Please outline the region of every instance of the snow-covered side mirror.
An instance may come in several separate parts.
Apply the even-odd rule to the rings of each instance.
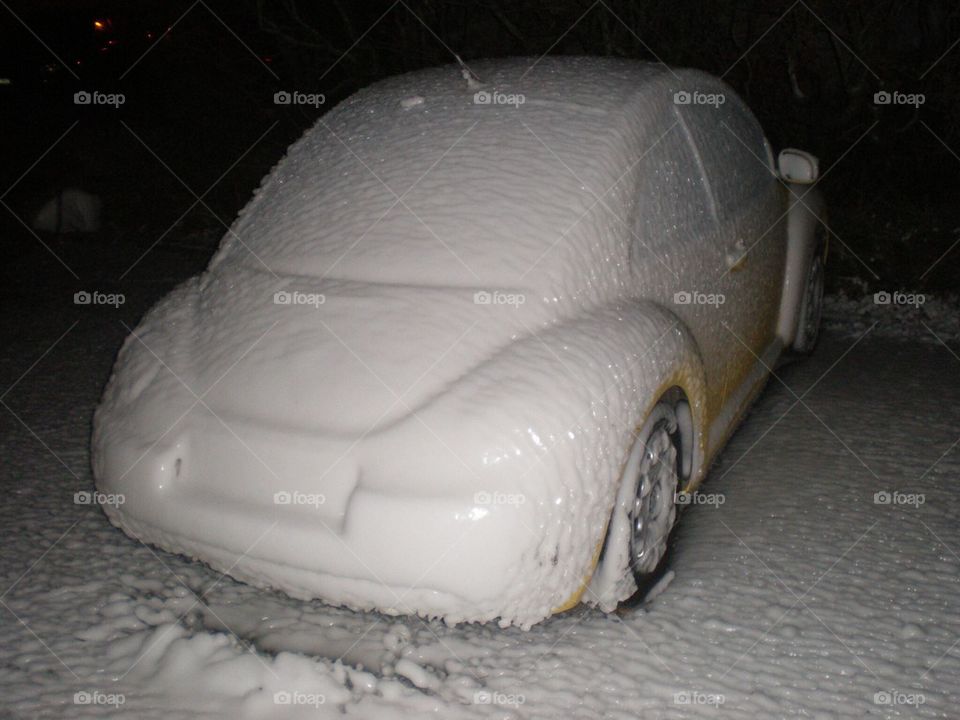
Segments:
[[[803,184],[813,184],[818,178],[819,174],[818,159],[810,153],[794,148],[785,148],[780,152],[777,165],[779,174],[783,180],[794,183]]]

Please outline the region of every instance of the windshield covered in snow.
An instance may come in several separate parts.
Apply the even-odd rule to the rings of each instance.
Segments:
[[[321,125],[297,145],[269,179],[236,228],[238,238],[230,239],[228,253],[262,263],[275,272],[376,282],[461,286],[494,283],[518,286],[561,275],[566,266],[584,272],[602,232],[603,212],[592,193],[601,194],[616,178],[589,146],[575,137],[553,138],[552,149],[570,167],[570,171],[523,127],[503,128],[503,117],[477,122],[468,119],[436,129],[431,137],[384,145],[371,136],[340,135],[336,138]],[[589,179],[590,191],[582,187],[578,178]],[[505,133],[510,133],[510,146],[504,146]]]
[[[505,79],[495,101],[479,102],[458,74],[440,69],[412,88],[408,82],[363,91],[329,113],[288,152],[239,219],[214,264],[230,259],[284,274],[386,283],[464,286],[526,287],[559,292],[610,274],[603,264],[623,265],[626,249],[613,247],[635,202],[625,174],[644,119],[625,114],[626,101],[645,77],[661,71],[632,63],[630,76],[613,73],[620,66],[607,62],[589,82],[580,81],[575,92],[544,63],[515,92]]]

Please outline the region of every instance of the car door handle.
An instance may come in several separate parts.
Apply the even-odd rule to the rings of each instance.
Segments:
[[[736,272],[742,270],[746,265],[748,254],[748,250],[742,238],[731,246],[726,255],[726,264],[729,272]]]

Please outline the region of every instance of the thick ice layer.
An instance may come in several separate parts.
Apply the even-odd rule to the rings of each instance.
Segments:
[[[108,511],[113,521],[139,539],[198,558],[238,578],[351,607],[528,626],[576,598],[593,570],[633,435],[660,396],[677,386],[692,409],[687,482],[694,487],[791,335],[777,332],[784,297],[786,195],[772,175],[763,135],[753,118],[723,84],[702,74],[625,61],[551,58],[477,63],[486,95],[476,95],[455,67],[428,70],[378,83],[341,103],[291,147],[234,225],[206,273],[182,285],[150,312],[124,346],[95,420],[94,469],[102,491],[125,494],[126,503]],[[718,107],[682,103],[676,93],[711,90],[728,94]],[[629,583],[594,590],[606,607],[630,593]]]

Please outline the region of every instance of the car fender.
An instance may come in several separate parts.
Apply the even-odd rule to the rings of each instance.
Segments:
[[[497,352],[411,416],[367,441],[360,461],[363,486],[385,492],[470,494],[483,493],[522,496],[526,501],[518,506],[485,508],[490,514],[514,512],[522,529],[500,548],[485,546],[484,553],[504,553],[502,586],[490,591],[508,594],[507,615],[550,614],[582,592],[596,563],[625,461],[634,436],[657,401],[669,388],[680,386],[689,402],[694,434],[690,486],[700,481],[704,468],[706,390],[700,353],[692,333],[673,313],[652,301],[636,300],[605,305],[521,337]],[[536,609],[522,607],[533,596],[539,604]],[[459,546],[460,562],[471,563]]]
[[[813,186],[785,182],[785,192],[788,204],[787,219],[787,251],[780,313],[778,323],[778,335],[783,341],[785,347],[791,347],[797,336],[801,304],[803,299],[808,271],[818,247],[817,225],[825,221],[826,213],[825,202],[820,192]]]

